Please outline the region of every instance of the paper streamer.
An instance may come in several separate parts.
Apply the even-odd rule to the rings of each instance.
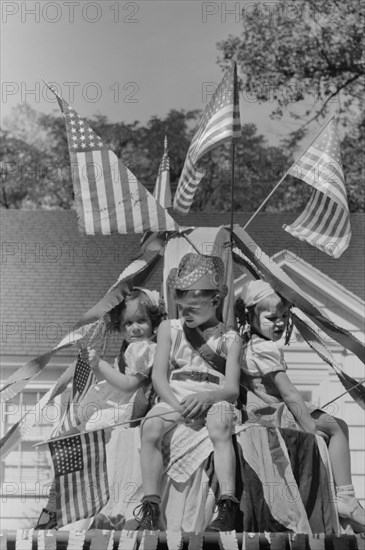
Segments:
[[[118,550],[134,550],[136,543],[138,532],[139,531],[136,531],[122,530],[120,536],[119,544],[118,546]]]
[[[189,539],[188,550],[202,550],[203,546],[204,538],[204,533],[200,532],[195,532],[190,534]]]
[[[109,542],[107,548],[107,550],[113,550],[114,546],[114,541],[115,531],[113,530],[108,532],[110,533],[110,535]]]
[[[108,530],[95,530],[93,534],[92,533],[92,537],[90,545],[90,550],[107,550],[109,545],[110,539],[112,532]]]
[[[259,533],[255,533],[243,532],[242,537],[242,550],[260,550],[260,535]]]
[[[325,536],[324,532],[319,534],[309,535],[309,545],[311,550],[324,550],[325,548]]]
[[[138,550],[156,550],[158,544],[159,536],[159,531],[150,531],[146,530],[144,531],[143,532],[142,539]]]
[[[20,529],[16,531],[16,541],[15,546],[16,550],[32,550],[33,533],[34,529]]]
[[[166,541],[168,548],[168,550],[180,550],[182,549],[183,541],[182,532],[180,531],[172,531],[166,530]]]
[[[307,545],[308,535],[296,533],[295,533],[290,536],[290,546],[291,550],[307,550],[308,546]]]
[[[219,534],[221,546],[224,550],[239,550],[238,542],[235,529],[234,531],[224,532],[219,532]]]
[[[363,534],[357,534],[355,535],[357,544],[358,550],[365,550],[365,533],[361,533]]]
[[[347,536],[349,535],[345,535],[343,536],[337,537],[333,536],[331,540],[332,540],[333,550],[353,550],[354,547],[352,537]]]
[[[70,531],[69,534],[69,538],[68,543],[67,550],[82,550],[84,543],[86,535],[86,530],[81,530],[83,531]]]
[[[288,533],[272,533],[272,532],[267,535],[269,535],[270,547],[271,550],[286,550],[288,546]]]
[[[57,546],[56,530],[46,530],[44,531],[38,531],[37,550],[56,550]]]

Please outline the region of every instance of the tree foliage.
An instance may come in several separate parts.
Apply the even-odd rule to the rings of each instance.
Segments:
[[[364,211],[364,157],[365,143],[363,102],[365,87],[364,39],[365,5],[363,0],[348,0],[344,2],[337,0],[297,0],[293,2],[285,0],[273,2],[254,3],[254,10],[242,10],[242,32],[240,36],[230,36],[218,44],[220,65],[224,67],[233,59],[237,60],[241,77],[241,91],[260,102],[273,103],[272,117],[280,119],[286,114],[301,122],[300,128],[290,135],[280,146],[295,159],[298,155],[299,144],[306,133],[311,122],[315,120],[322,125],[324,117],[335,110],[340,127],[340,135],[342,142],[342,154],[350,211]],[[273,196],[268,205],[269,209],[290,207],[298,208],[304,200],[308,190],[301,190],[301,184],[292,179],[284,182],[285,189],[280,189],[281,195]]]
[[[256,3],[253,11],[247,12],[243,11],[243,25],[241,37],[230,36],[218,44],[220,55],[219,62],[224,67],[231,58],[236,59],[243,76],[242,87],[247,94],[254,94],[258,102],[271,101],[274,107],[273,116],[283,116],[284,110],[289,110],[293,117],[301,118],[304,114],[293,108],[294,104],[302,103],[306,105],[304,119],[325,115],[335,98],[339,101],[339,110],[348,118],[348,107],[358,107],[362,100],[365,74],[363,51],[363,42],[365,6],[362,0],[348,0],[344,2],[337,0],[298,0],[291,2],[284,0],[278,0],[272,3]]]

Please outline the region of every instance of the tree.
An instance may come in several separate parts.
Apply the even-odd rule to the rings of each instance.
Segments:
[[[365,6],[362,0],[349,0],[345,2],[320,0],[297,0],[293,2],[278,0],[273,3],[256,3],[249,12],[243,7],[243,31],[240,37],[230,36],[218,44],[220,66],[225,67],[232,59],[236,59],[242,76],[240,85],[243,93],[253,95],[258,102],[271,102],[273,106],[272,116],[280,119],[285,113],[303,123],[282,145],[283,149],[297,156],[298,147],[311,122],[315,120],[321,124],[335,102],[342,140],[342,156],[347,184],[350,211],[364,211],[363,176],[364,172],[362,152],[365,148],[363,99],[365,78],[365,69],[363,53],[363,34],[365,14]],[[299,202],[293,191],[298,187],[292,179],[287,190],[285,203]],[[273,195],[270,206],[282,204],[282,199]]]
[[[244,124],[242,128],[242,136],[236,141],[235,152],[235,178],[233,207],[234,211],[251,211],[256,209],[266,197],[287,167],[289,159],[288,155],[278,147],[268,146],[264,137],[258,134],[255,124]],[[203,163],[206,173],[204,178],[198,188],[193,205],[193,210],[208,210],[220,212],[227,212],[231,210],[231,145],[225,144],[210,152],[205,158]],[[275,206],[281,195],[286,191],[282,188],[276,198],[276,202],[270,205]],[[303,199],[303,194],[299,195]]]
[[[240,37],[231,36],[217,44],[221,54],[219,61],[222,66],[226,66],[228,61],[235,57],[243,76],[242,87],[247,94],[255,94],[257,101],[274,101],[274,116],[282,116],[284,109],[288,109],[293,117],[300,118],[304,115],[292,109],[293,104],[304,103],[312,96],[312,101],[304,113],[305,119],[316,117],[326,114],[331,103],[337,97],[340,101],[340,111],[344,113],[351,107],[359,107],[359,103],[362,99],[365,71],[363,53],[363,35],[365,12],[363,0],[334,1],[320,0],[297,0],[293,2],[279,0],[274,3],[256,3],[253,11],[245,13],[243,8],[243,31]]]
[[[1,131],[1,138],[2,146],[0,156],[0,205],[4,208],[8,208],[37,207],[41,206],[40,195],[40,190],[46,177],[46,169],[44,163],[44,155],[34,146],[12,136],[9,132]]]

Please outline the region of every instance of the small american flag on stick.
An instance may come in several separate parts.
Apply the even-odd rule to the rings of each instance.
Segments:
[[[105,440],[105,430],[97,430],[48,443],[55,471],[55,485],[57,504],[57,523],[59,527],[72,523],[81,519],[91,517],[97,513],[109,501],[109,491],[106,461]]]
[[[171,208],[171,199],[170,176],[170,170],[169,153],[167,140],[167,136],[165,136],[164,143],[164,151],[162,159],[160,164],[156,182],[154,191],[153,195],[155,198],[163,208]]]

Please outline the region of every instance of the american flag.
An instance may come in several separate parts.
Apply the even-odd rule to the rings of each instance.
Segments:
[[[204,111],[197,130],[190,145],[174,199],[174,209],[184,214],[187,214],[193,201],[197,187],[204,174],[204,170],[196,168],[198,161],[209,151],[217,145],[231,138],[236,138],[241,136],[236,65],[234,61],[231,66],[226,72],[221,82],[217,88],[211,100]]]
[[[94,431],[54,441],[49,442],[49,446],[55,471],[55,484],[57,504],[57,525],[60,527],[94,515],[109,501],[109,490],[106,461],[105,440],[105,433],[103,429]]]
[[[153,195],[155,198],[163,208],[171,208],[171,199],[170,176],[170,167],[168,145],[167,140],[167,136],[165,136],[164,143],[164,151],[162,159],[160,164],[156,182],[154,191]]]
[[[176,230],[178,226],[168,213],[137,179],[134,175],[116,156],[101,139],[68,103],[57,95],[51,87],[57,98],[65,119],[76,207],[80,223],[80,229],[89,235],[120,233],[141,233],[145,231]]]
[[[284,229],[295,237],[307,242],[337,259],[348,247],[351,237],[350,217],[345,186],[345,180],[340,153],[340,145],[334,118],[332,118],[314,141],[297,162],[293,164],[288,173],[312,186],[314,190],[308,203],[302,214],[290,225],[283,225]]]
[[[88,363],[82,360],[80,354],[79,354],[76,361],[75,370],[72,383],[72,390],[62,419],[60,423],[52,433],[52,438],[75,427],[77,427],[81,420],[78,414],[78,405],[95,381],[95,377]]]

